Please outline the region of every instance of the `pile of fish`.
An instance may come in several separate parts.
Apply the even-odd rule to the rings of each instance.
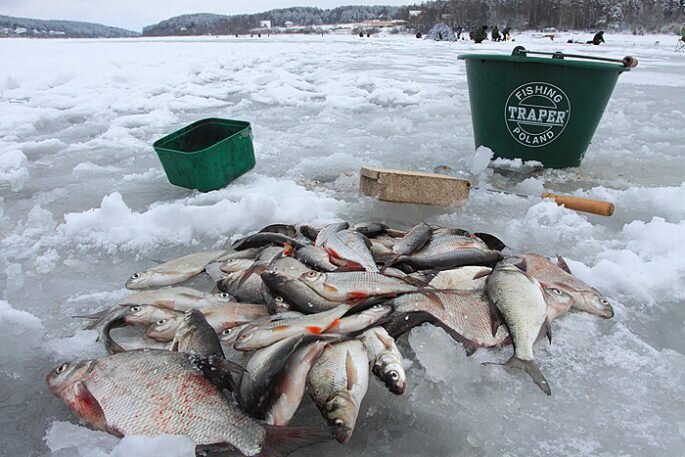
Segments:
[[[565,262],[530,253],[514,253],[493,235],[421,223],[405,233],[375,222],[351,225],[345,221],[318,228],[308,225],[271,225],[220,250],[191,254],[131,275],[125,286],[138,291],[110,308],[84,317],[92,320],[87,329],[100,328],[100,337],[111,356],[61,364],[45,378],[51,391],[59,397],[91,427],[119,436],[173,434],[189,436],[201,451],[234,449],[247,456],[285,455],[305,445],[335,438],[342,444],[350,440],[371,373],[393,394],[403,395],[408,383],[396,339],[416,326],[428,323],[438,326],[463,345],[469,355],[478,349],[512,344],[514,354],[504,365],[523,369],[548,396],[552,391],[534,358],[534,343],[546,336],[551,343],[551,322],[573,308],[607,318],[614,316],[611,306],[599,292],[571,274]],[[311,397],[327,423],[327,428],[308,428],[288,426],[306,393]],[[207,292],[177,285],[206,271],[215,287]],[[134,329],[126,344],[113,338],[111,330],[127,326]]]

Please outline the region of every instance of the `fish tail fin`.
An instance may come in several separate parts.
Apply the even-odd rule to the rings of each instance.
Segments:
[[[328,427],[324,428],[316,427],[282,427],[265,425],[266,433],[265,439],[259,457],[284,457],[300,449],[315,444],[334,440],[334,427]]]
[[[502,364],[503,366],[521,369],[529,375],[540,389],[548,395],[551,395],[551,389],[546,379],[540,370],[535,360],[523,360],[513,355],[509,360]],[[483,365],[496,364],[498,363],[484,362]]]
[[[381,264],[380,273],[384,275],[385,271],[399,261],[401,255],[388,255],[386,256],[382,256],[381,261],[382,259]]]
[[[84,327],[84,330],[91,330],[95,328],[101,324],[107,317],[114,314],[113,309],[106,309],[94,313],[81,315],[77,315],[71,316],[71,318],[86,319],[93,320],[89,323]]]

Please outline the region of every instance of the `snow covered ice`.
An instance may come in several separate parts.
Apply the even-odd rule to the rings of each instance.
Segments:
[[[399,343],[407,362],[409,390],[403,397],[392,396],[372,380],[352,441],[346,446],[331,443],[306,450],[300,455],[529,456],[682,456],[685,445],[685,165],[685,54],[673,53],[676,36],[607,35],[607,46],[566,45],[567,39],[590,40],[590,34],[568,33],[552,41],[523,34],[506,43],[437,42],[406,36],[277,36],[257,38],[210,37],[114,40],[2,40],[0,56],[0,284],[0,456],[102,456],[193,455],[184,437],[118,439],[82,427],[73,413],[47,390],[43,376],[61,360],[105,355],[105,351],[72,315],[98,311],[124,295],[123,282],[134,271],[193,252],[219,248],[227,240],[274,223],[380,220],[408,227],[422,220],[496,234],[514,250],[564,256],[575,274],[609,297],[617,314],[610,321],[575,312],[553,322],[554,343],[536,345],[536,356],[553,389],[552,397],[543,396],[525,374],[479,363],[507,360],[512,349],[480,350],[471,358],[439,328],[417,328]],[[581,167],[567,170],[544,170],[531,176],[480,174],[480,182],[535,193],[544,190],[614,201],[616,215],[606,218],[568,211],[551,202],[474,190],[465,208],[449,210],[380,203],[357,195],[357,173],[361,164],[430,171],[438,164],[465,171],[481,166],[474,149],[464,63],[456,56],[467,52],[510,52],[516,44],[537,50],[573,52],[619,58],[630,54],[641,60],[636,70],[622,74]],[[258,166],[223,190],[202,194],[169,185],[150,144],[174,130],[207,116],[251,121]],[[317,410],[307,400],[296,418],[302,423],[321,423]]]

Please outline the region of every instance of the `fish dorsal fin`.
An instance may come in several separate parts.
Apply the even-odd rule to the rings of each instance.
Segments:
[[[394,346],[394,342],[392,338],[390,336],[383,332],[378,330],[374,330],[374,332],[377,337],[382,343],[386,349],[391,350],[392,350]]]
[[[351,390],[354,385],[357,384],[358,378],[358,374],[351,355],[348,349],[346,353],[346,358],[345,363],[347,382],[347,390]]]
[[[369,250],[372,248],[372,243],[370,239],[365,235],[361,233],[357,232],[355,232],[359,238],[363,241]]]
[[[524,272],[528,272],[528,267],[525,258],[519,257],[509,257],[508,259],[507,257],[507,262]]]
[[[570,274],[572,274],[570,269],[566,261],[561,256],[557,255],[557,263],[559,267],[565,271]]]
[[[473,279],[472,277],[473,280],[482,278],[488,276],[492,271],[492,269],[490,268],[483,268],[474,274]]]

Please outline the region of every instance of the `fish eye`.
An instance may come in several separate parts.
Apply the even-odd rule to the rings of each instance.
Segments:
[[[307,276],[311,278],[315,277],[319,274],[318,273],[314,271],[310,271],[306,273]]]
[[[129,309],[133,312],[139,312],[142,308],[141,306],[137,305],[135,306],[133,306]]]
[[[380,304],[373,305],[371,309],[379,310],[384,308],[384,305]]]
[[[391,371],[389,374],[390,378],[395,381],[399,380],[399,374],[395,371]]]
[[[67,363],[65,363],[56,368],[55,372],[58,374],[60,374],[64,372],[67,368],[69,364]]]
[[[156,325],[160,325],[160,326],[165,324],[167,320],[168,319],[161,319],[156,322]]]
[[[221,292],[219,295],[220,298],[226,299],[230,298],[230,294],[229,294],[225,292]]]
[[[550,289],[554,294],[558,295],[562,295],[562,291],[556,288],[552,288]]]
[[[279,303],[283,303],[284,302],[284,298],[280,296],[275,296],[274,298],[274,302],[275,301]]]
[[[137,279],[141,277],[141,273],[139,272],[137,272],[131,275],[131,279]]]
[[[609,303],[609,301],[607,299],[603,298],[601,300],[600,298],[600,303],[604,305],[608,305]]]
[[[345,425],[343,420],[341,419],[336,419],[335,422],[335,426],[339,428],[341,428]]]
[[[230,335],[232,333],[233,329],[234,328],[228,328],[222,331],[222,335]]]

